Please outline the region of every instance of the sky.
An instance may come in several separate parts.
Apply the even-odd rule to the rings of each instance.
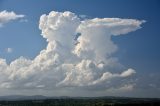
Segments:
[[[141,97],[160,97],[160,67],[160,50],[159,46],[160,32],[159,28],[160,20],[160,13],[159,15],[160,4],[159,0],[125,0],[121,1],[113,0],[89,0],[85,1],[77,0],[41,0],[37,1],[29,0],[0,0],[0,95],[13,95],[17,94],[22,95],[35,95],[58,96],[118,96]]]

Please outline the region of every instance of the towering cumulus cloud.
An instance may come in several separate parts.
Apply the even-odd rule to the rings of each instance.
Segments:
[[[93,90],[100,89],[106,90],[107,89],[133,89],[134,85],[129,81],[136,72],[134,69],[121,67],[121,64],[117,60],[117,58],[112,56],[113,53],[115,53],[118,47],[114,43],[111,38],[113,36],[119,36],[136,30],[141,28],[141,24],[145,21],[141,21],[133,19],[107,18],[99,19],[101,18],[89,19],[81,20],[78,16],[71,12],[57,12],[53,11],[46,15],[42,15],[40,18],[39,27],[42,32],[42,36],[46,39],[48,44],[46,48],[39,53],[33,60],[26,59],[25,57],[21,57],[12,62],[8,65],[4,59],[0,59],[0,88],[15,89],[15,88],[22,89],[44,89],[50,90],[68,88],[77,89],[89,89]]]

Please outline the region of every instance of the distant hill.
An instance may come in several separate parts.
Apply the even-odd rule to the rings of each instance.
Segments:
[[[8,96],[0,96],[0,100],[2,101],[3,100],[7,100],[9,101],[12,100],[10,101],[15,100],[39,100],[46,99],[50,98],[45,96],[39,95],[28,96],[20,95],[10,95]]]
[[[124,97],[119,97],[109,96],[95,97],[75,97],[63,96],[55,97],[57,96],[53,97],[49,97],[41,95],[26,96],[24,95],[9,95],[7,96],[0,96],[0,101],[5,101],[3,100],[8,101],[12,101],[27,100],[39,100],[54,99],[100,99],[115,100],[137,100],[144,101],[142,100],[146,101],[159,100],[160,102],[160,98],[138,98]]]

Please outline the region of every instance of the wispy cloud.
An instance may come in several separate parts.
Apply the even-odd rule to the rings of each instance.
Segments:
[[[7,48],[4,50],[8,53],[12,53],[13,51],[13,49],[11,48]]]
[[[5,24],[11,21],[24,18],[25,16],[26,15],[21,15],[17,14],[14,12],[13,11],[9,12],[5,10],[3,11],[1,11],[0,14],[0,27],[1,27]]]

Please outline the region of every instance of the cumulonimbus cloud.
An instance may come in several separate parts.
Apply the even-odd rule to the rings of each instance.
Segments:
[[[21,57],[13,61],[9,64],[7,64],[5,59],[0,59],[0,88],[15,89],[15,88],[24,89],[28,89],[32,88],[39,89],[47,89],[54,90],[52,89],[67,87],[89,89],[105,89],[114,88],[125,89],[129,88],[129,90],[133,87],[132,83],[127,82],[127,80],[124,81],[123,79],[130,79],[136,72],[135,70],[129,67],[125,69],[124,68],[120,68],[120,64],[116,58],[111,55],[116,52],[118,47],[114,43],[111,38],[113,36],[119,36],[136,30],[141,28],[141,24],[145,22],[134,19],[108,18],[98,18],[81,20],[78,16],[73,13],[68,11],[64,12],[59,12],[51,11],[48,16],[45,14],[40,17],[39,28],[42,32],[41,36],[46,39],[48,44],[46,48],[40,51],[39,55],[38,55],[32,60],[28,59],[24,57]]]
[[[24,15],[19,15],[12,11],[13,12],[9,12],[5,10],[3,11],[1,11],[0,14],[0,27],[4,25],[4,24],[9,22],[15,20],[19,19],[24,18]]]

